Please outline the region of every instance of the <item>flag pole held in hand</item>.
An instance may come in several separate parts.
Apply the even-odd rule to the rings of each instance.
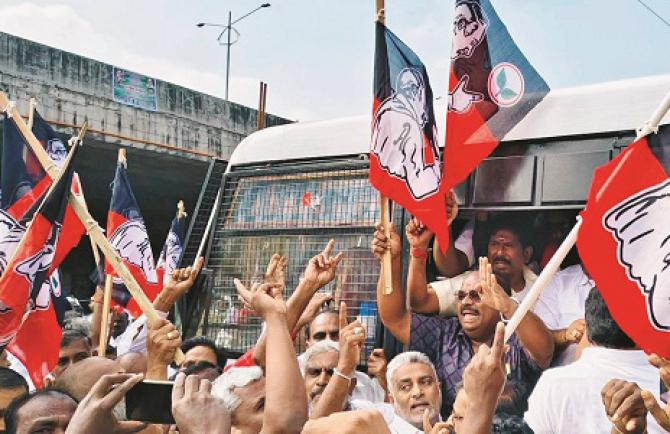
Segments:
[[[81,221],[89,235],[100,248],[116,272],[126,285],[129,291],[149,321],[154,321],[160,319],[152,304],[146,296],[139,285],[105,236],[97,221],[93,218],[77,196],[71,193],[69,197],[69,203],[72,209]],[[0,110],[4,111],[15,120],[15,124],[47,174],[54,180],[58,175],[58,169],[38,140],[28,127],[16,108],[10,102],[5,92],[0,92]],[[175,356],[175,360],[179,365],[183,360],[183,354],[179,348]]]
[[[507,342],[518,326],[525,315],[533,306],[546,286],[551,280],[565,257],[575,244],[577,240],[579,230],[582,224],[582,220],[578,216],[578,220],[568,235],[535,281],[528,294],[512,316],[505,330],[505,342]],[[659,106],[654,112],[651,117],[641,128],[637,130],[636,141],[651,133],[655,133],[658,129],[658,125],[664,116],[670,108],[670,91],[664,98]],[[609,182],[616,174],[616,169],[608,179],[596,193],[596,198],[600,197],[603,191],[607,189]],[[619,168],[623,165],[619,163]]]

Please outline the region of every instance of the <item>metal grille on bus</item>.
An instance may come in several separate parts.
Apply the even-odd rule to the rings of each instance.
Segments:
[[[347,303],[350,321],[357,318],[366,324],[368,334],[365,357],[374,345],[376,321],[376,286],[380,267],[370,250],[374,225],[379,215],[378,193],[371,188],[367,180],[367,169],[344,169],[321,172],[270,176],[240,177],[236,180],[226,180],[224,208],[217,223],[208,265],[214,272],[212,303],[205,321],[204,333],[233,353],[242,353],[255,344],[261,330],[260,318],[240,304],[234,289],[233,278],[237,277],[247,284],[262,277],[272,253],[278,253],[287,256],[289,261],[286,276],[286,299],[298,284],[307,261],[322,249],[331,238],[336,240],[335,253],[344,251],[344,257],[338,268],[336,279],[321,290],[332,294],[335,299]],[[301,353],[304,349],[304,339],[299,336],[295,348]]]

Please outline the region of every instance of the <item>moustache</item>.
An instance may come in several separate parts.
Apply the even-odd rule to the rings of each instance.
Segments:
[[[494,263],[498,262],[502,262],[508,265],[511,265],[511,261],[508,259],[504,257],[500,256],[497,256],[493,258],[491,262],[494,264]]]

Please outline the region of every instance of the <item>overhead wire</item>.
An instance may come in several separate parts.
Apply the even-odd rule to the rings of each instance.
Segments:
[[[666,25],[666,26],[670,28],[670,22],[669,22],[648,5],[641,0],[635,0],[639,3]]]

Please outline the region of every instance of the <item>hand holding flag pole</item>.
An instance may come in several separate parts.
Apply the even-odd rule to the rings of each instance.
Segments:
[[[107,239],[97,221],[95,221],[79,198],[71,193],[68,201],[72,209],[81,221],[89,235],[100,248],[116,272],[126,285],[129,291],[149,321],[155,321],[160,319],[152,304],[146,296],[139,285]],[[36,137],[28,127],[16,108],[9,100],[4,92],[0,92],[0,108],[9,116],[15,119],[15,124],[40,163],[50,177],[55,178],[58,173],[58,168],[48,155]],[[175,360],[179,365],[183,360],[183,353],[178,349],[175,355]]]
[[[565,257],[576,242],[579,230],[582,223],[581,217],[578,217],[576,223],[571,230],[540,274],[534,283],[529,292],[517,309],[508,323],[505,330],[505,342],[507,342],[518,326],[525,315],[535,304],[537,300],[558,269]],[[643,126],[636,131],[636,140],[658,131],[658,126],[664,116],[670,108],[670,92],[668,92],[649,120],[645,122]],[[617,170],[615,169],[608,180],[603,185],[597,193],[596,197],[600,197],[602,193],[606,190],[610,180],[615,177]],[[617,167],[621,167],[626,159],[622,159]]]

